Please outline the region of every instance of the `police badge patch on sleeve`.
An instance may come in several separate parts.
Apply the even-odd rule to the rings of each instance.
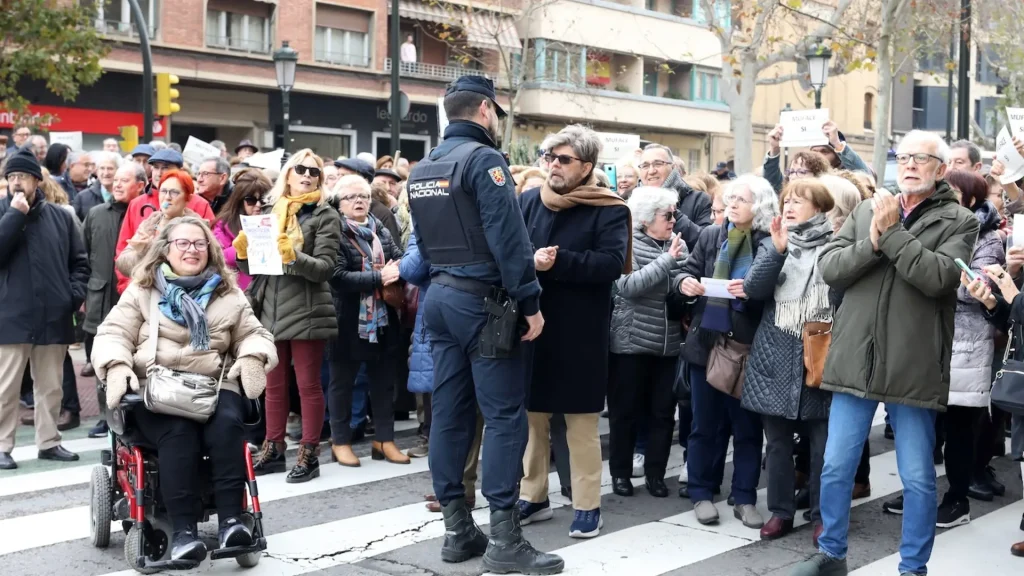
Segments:
[[[506,184],[506,180],[504,172],[502,168],[498,167],[494,167],[489,170],[488,173],[491,179],[495,185],[499,186],[503,186]]]

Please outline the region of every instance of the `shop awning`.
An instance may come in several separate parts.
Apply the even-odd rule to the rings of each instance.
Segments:
[[[467,42],[474,47],[491,50],[502,49],[516,53],[521,52],[521,41],[515,26],[515,21],[511,17],[483,11],[472,12],[467,28]]]
[[[478,48],[492,50],[500,48],[513,52],[521,52],[521,42],[512,17],[484,10],[476,9],[454,4],[436,3],[428,3],[417,0],[399,0],[399,15],[405,18],[441,24],[446,24],[464,29],[466,33],[466,40],[469,45]]]

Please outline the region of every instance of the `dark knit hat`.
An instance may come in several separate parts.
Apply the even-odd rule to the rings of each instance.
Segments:
[[[33,175],[38,181],[43,179],[40,165],[30,147],[23,147],[14,154],[8,157],[4,173],[5,179],[9,174],[17,172]]]

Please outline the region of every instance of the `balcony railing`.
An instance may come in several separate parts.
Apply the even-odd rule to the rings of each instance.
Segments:
[[[419,62],[400,62],[399,70],[400,76],[405,76],[447,81],[452,81],[461,76],[469,75],[484,76],[489,76],[486,72],[478,70],[460,67],[431,64]],[[385,72],[390,72],[392,68],[392,61],[388,57],[385,61]]]
[[[118,20],[96,20],[94,23],[95,27],[101,34],[131,38],[136,38],[139,36],[137,28],[134,22],[125,22]],[[148,30],[149,39],[153,39],[156,35],[156,28],[151,26]]]
[[[235,38],[212,35],[206,35],[206,45],[210,48],[217,48],[248,53],[269,54],[271,50],[271,44],[260,40],[244,40],[239,38]]]
[[[339,52],[329,52],[321,50],[315,50],[315,60],[318,62],[336,65],[359,67],[370,67],[370,58],[368,54],[351,54]]]

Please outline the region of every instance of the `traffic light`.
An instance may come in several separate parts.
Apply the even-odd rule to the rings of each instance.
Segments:
[[[130,153],[138,144],[139,138],[139,131],[137,125],[121,126],[120,128],[121,142],[119,143],[120,149],[126,154]]]
[[[180,105],[175,101],[180,95],[178,90],[172,87],[179,83],[179,78],[175,75],[167,73],[156,73],[156,116],[167,116],[180,111]]]

